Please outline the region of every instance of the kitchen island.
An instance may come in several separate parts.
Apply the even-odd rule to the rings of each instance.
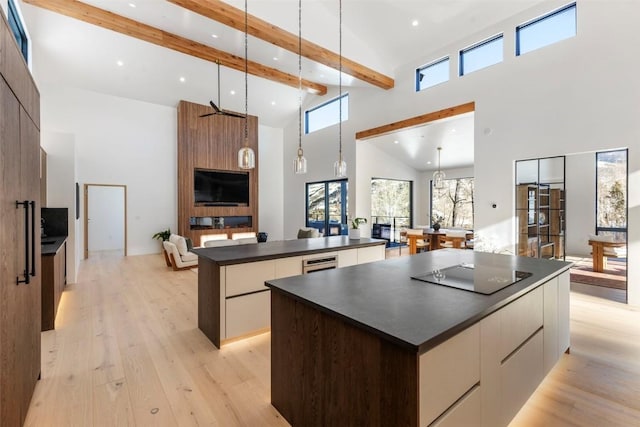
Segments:
[[[492,426],[507,425],[569,345],[569,263],[451,249],[446,249],[366,265],[266,282],[272,291],[271,352],[272,405],[293,425]],[[488,295],[412,279],[458,265],[531,273],[526,277]]]
[[[333,236],[329,237],[278,241],[223,247],[199,248],[192,251],[198,255],[198,326],[217,348],[226,342],[251,335],[268,331],[270,324],[270,291],[265,285],[265,281],[274,279],[300,275],[306,272],[345,267],[385,259],[385,241],[377,239],[350,239],[346,236]]]

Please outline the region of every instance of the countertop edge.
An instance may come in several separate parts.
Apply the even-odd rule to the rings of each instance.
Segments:
[[[370,239],[367,238],[367,241],[355,243],[357,239],[350,239],[350,243],[345,245],[313,249],[306,249],[287,252],[259,255],[252,255],[244,258],[226,259],[214,259],[205,252],[210,249],[224,250],[228,247],[212,248],[195,248],[191,251],[196,254],[199,258],[203,258],[220,266],[234,265],[239,264],[283,258],[330,252],[376,246],[386,244],[386,240]],[[230,248],[236,249],[249,245],[230,246]],[[263,243],[257,243],[258,246]],[[297,240],[291,240],[295,242]]]
[[[266,282],[265,285],[272,291],[277,291],[327,314],[343,320],[349,324],[371,332],[375,335],[400,346],[415,352],[419,355],[423,354],[456,335],[512,302],[543,285],[543,284],[569,270],[573,263],[567,263],[550,274],[539,279],[539,280],[508,296],[477,314],[455,325],[450,328],[418,345],[411,343],[370,326],[343,314],[335,311],[309,300]],[[468,292],[466,291],[460,290],[460,292]]]
[[[68,236],[54,236],[50,237],[46,237],[45,240],[52,240],[56,239],[54,243],[46,244],[41,244],[41,256],[53,256],[57,254],[64,244],[68,238]]]

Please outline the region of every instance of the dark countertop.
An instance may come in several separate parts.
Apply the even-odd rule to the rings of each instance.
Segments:
[[[41,256],[55,255],[67,238],[67,236],[52,236],[48,237],[41,237]]]
[[[266,242],[262,243],[220,247],[192,249],[197,255],[215,262],[220,265],[228,265],[303,255],[349,249],[387,244],[385,240],[365,238],[359,239],[350,239],[346,236],[332,236],[328,237],[300,239]]]
[[[407,348],[422,353],[460,332],[481,319],[568,269],[572,264],[568,262],[485,253],[462,249],[444,249],[372,263],[288,278],[268,281],[267,286],[365,329]],[[515,269],[532,273],[531,276],[490,295],[485,295],[415,280],[410,278],[441,268],[452,266],[461,263],[471,263]]]

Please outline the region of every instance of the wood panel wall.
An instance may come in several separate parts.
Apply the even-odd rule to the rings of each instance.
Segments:
[[[258,117],[249,116],[248,125],[249,146],[253,149],[256,155],[256,168],[248,171],[250,189],[249,206],[225,207],[195,206],[194,197],[194,169],[199,168],[226,171],[243,171],[237,165],[237,152],[244,144],[244,119],[221,115],[217,115],[201,118],[200,115],[212,112],[212,107],[180,100],[178,110],[178,234],[191,238],[195,246],[199,246],[201,237],[205,235],[226,233],[230,237],[233,232],[258,232]],[[220,216],[252,216],[252,227],[199,230],[191,230],[190,217],[217,217]]]

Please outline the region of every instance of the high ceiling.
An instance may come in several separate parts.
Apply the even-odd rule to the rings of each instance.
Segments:
[[[182,99],[203,104],[212,99],[217,102],[216,64],[181,53],[22,2],[21,7],[33,44],[34,71],[39,84],[69,86],[174,107]],[[397,67],[415,58],[428,54],[431,46],[437,47],[477,31],[541,2],[535,0],[343,0],[342,11],[343,29],[342,56],[392,78]],[[85,3],[244,58],[244,33],[163,0],[86,0]],[[299,93],[296,88],[251,75],[248,79],[249,95],[249,114],[258,115],[262,124],[281,128],[296,118]],[[333,52],[338,53],[338,0],[302,0],[302,37]],[[248,13],[294,34],[298,34],[298,2],[294,0],[248,0]],[[248,40],[249,59],[296,76],[298,72],[298,55],[251,36]],[[244,112],[244,73],[222,66],[220,103],[224,109]],[[337,86],[338,74],[336,70],[304,58],[302,62],[303,78],[329,86]],[[344,87],[372,85],[343,74]],[[305,101],[311,103],[325,101],[320,96],[304,93]],[[243,0],[226,0],[227,4],[243,10]]]

